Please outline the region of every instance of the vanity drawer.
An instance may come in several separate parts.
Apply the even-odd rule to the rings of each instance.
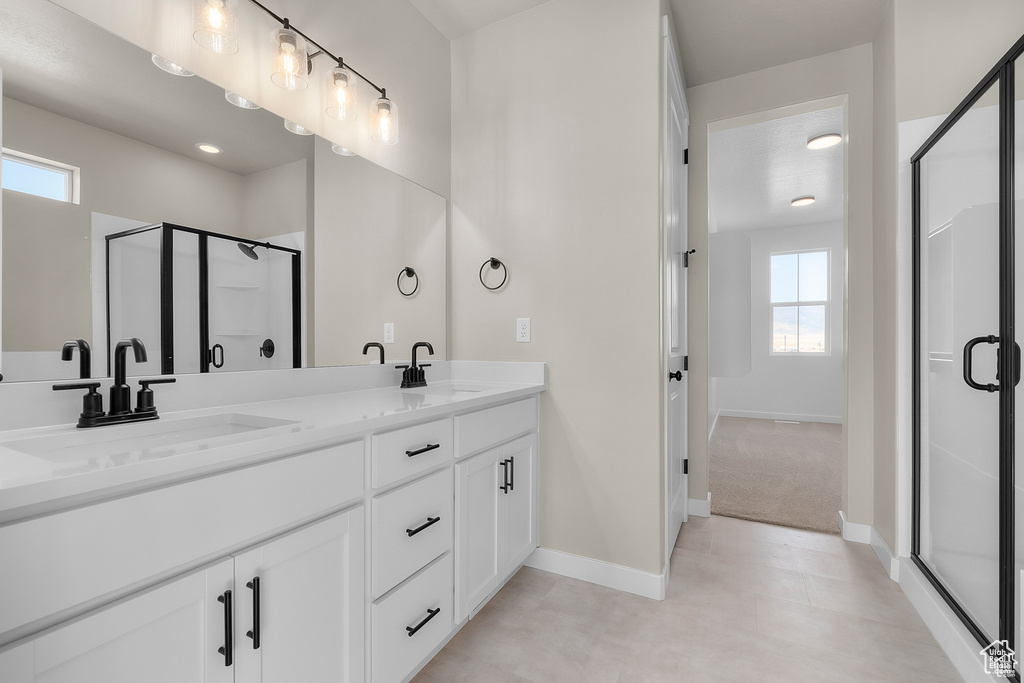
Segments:
[[[374,598],[380,596],[453,546],[453,470],[445,469],[371,501],[372,517],[372,554],[371,591]]]
[[[464,457],[509,440],[514,437],[535,429],[537,425],[537,398],[531,398],[524,400],[455,417],[455,444],[456,458]]]
[[[452,628],[453,580],[453,562],[450,552],[396,591],[371,607],[371,642],[372,680],[376,683],[396,683],[402,680],[449,635]],[[433,610],[441,610],[432,616]]]
[[[380,488],[427,470],[452,459],[453,430],[451,418],[439,420],[373,436],[371,440],[371,484],[373,488]]]
[[[0,563],[0,634],[29,623],[128,590],[138,590],[148,582],[157,581],[307,521],[348,502],[362,493],[364,445],[359,441],[264,463],[0,527],[0,544],[4,557],[18,559]]]

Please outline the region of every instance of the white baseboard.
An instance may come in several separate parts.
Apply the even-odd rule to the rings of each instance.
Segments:
[[[870,544],[876,555],[886,572],[893,581],[899,581],[899,570],[900,564],[898,559],[892,552],[884,540],[875,528],[871,526],[871,537]]]
[[[980,654],[982,647],[940,596],[909,557],[901,557],[899,561],[901,568],[899,572],[899,584],[902,589],[960,675],[964,678],[966,683],[991,683],[999,679],[985,673],[983,661]]]
[[[717,411],[712,421],[711,426],[709,430],[708,441],[709,449],[713,437],[714,431],[717,425],[718,420],[721,414],[721,411]]]
[[[815,422],[841,424],[842,420],[841,416],[832,416],[767,412],[749,411],[727,410],[724,409],[719,411],[716,421],[718,416],[727,417],[737,417],[762,419],[785,420],[803,422]]]
[[[690,498],[688,501],[688,514],[690,515],[702,517],[710,517],[711,513],[711,493],[709,492],[705,500]]]
[[[843,539],[848,541],[867,544],[871,543],[871,535],[873,530],[871,525],[846,521],[844,511],[839,511],[839,528]]]
[[[656,600],[663,600],[666,594],[668,574],[667,568],[659,575],[635,569],[541,547],[536,549],[525,562],[525,566],[600,585]]]

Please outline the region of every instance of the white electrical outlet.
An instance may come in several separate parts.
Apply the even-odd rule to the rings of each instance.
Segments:
[[[516,328],[516,342],[531,342],[531,323],[530,318],[518,318]]]
[[[384,343],[389,344],[394,343],[394,323],[385,323],[384,328]]]

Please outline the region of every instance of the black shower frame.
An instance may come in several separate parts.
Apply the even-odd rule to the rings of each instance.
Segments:
[[[199,322],[200,330],[198,342],[201,373],[208,373],[210,369],[209,295],[208,242],[210,237],[235,242],[241,242],[291,254],[292,316],[292,360],[294,368],[300,368],[302,361],[301,332],[302,321],[301,308],[301,251],[260,241],[164,222],[110,234],[105,237],[106,279],[106,296],[107,374],[111,375],[111,357],[109,351],[112,347],[110,312],[110,245],[112,240],[155,230],[161,230],[160,264],[161,349],[161,375],[174,374],[173,265],[173,240],[174,230],[197,235],[199,272]]]
[[[912,560],[953,611],[983,647],[992,642],[920,557],[921,433],[921,292],[920,251],[922,238],[921,213],[921,160],[934,146],[994,85],[999,88],[999,368],[1017,368],[1019,350],[1015,342],[1014,240],[1015,62],[1024,52],[1023,35],[932,134],[911,158],[912,173],[913,287],[913,445]],[[994,640],[1007,640],[1011,649],[1015,649],[1014,598],[1014,382],[999,381],[999,632]],[[1015,672],[1012,680],[1020,682],[1020,674]],[[1004,379],[1012,374],[998,372]]]

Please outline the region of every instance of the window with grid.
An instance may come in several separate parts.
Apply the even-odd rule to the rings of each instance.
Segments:
[[[2,155],[2,187],[6,190],[10,190],[59,201],[78,203],[75,195],[76,177],[79,169],[75,167],[11,150],[4,149]]]
[[[829,250],[817,250],[770,254],[771,354],[801,355],[829,354]]]

